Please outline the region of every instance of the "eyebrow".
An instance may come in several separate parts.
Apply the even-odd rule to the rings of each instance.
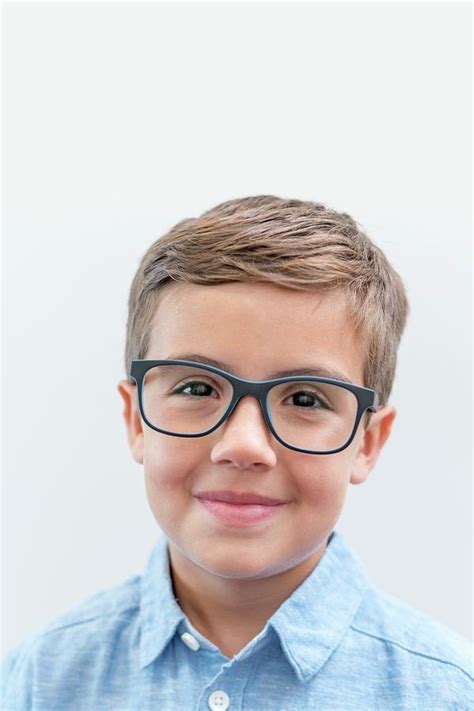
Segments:
[[[267,379],[281,378],[291,376],[302,376],[306,375],[330,378],[349,383],[353,382],[341,372],[335,369],[331,369],[318,365],[310,367],[282,370],[271,373]],[[198,362],[204,364],[213,366],[231,373],[233,372],[228,364],[201,354],[191,353],[185,353],[183,354],[172,355],[167,359],[188,360]]]

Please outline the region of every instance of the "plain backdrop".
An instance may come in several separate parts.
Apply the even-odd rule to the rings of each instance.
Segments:
[[[231,198],[264,193],[318,201],[351,214],[382,249],[404,279],[411,307],[391,400],[399,412],[390,439],[367,483],[349,489],[346,507],[337,525],[363,560],[374,583],[468,637],[471,633],[471,340],[470,336],[471,114],[470,76],[471,10],[469,3],[25,3],[4,5],[4,118],[3,511],[3,652],[82,599],[142,571],[159,530],[146,501],[142,470],[129,453],[117,384],[124,375],[123,357],[128,290],[139,261],[150,244],[177,222]]]

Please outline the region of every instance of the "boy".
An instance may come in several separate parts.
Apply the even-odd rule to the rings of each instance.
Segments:
[[[195,219],[183,220],[147,250],[130,290],[125,364],[127,377],[118,384],[130,448],[135,461],[144,467],[148,503],[161,530],[144,574],[82,601],[10,652],[4,664],[6,709],[16,711],[213,709],[274,710],[468,709],[473,699],[466,644],[448,629],[371,585],[360,562],[336,527],[349,484],[364,483],[389,435],[396,413],[388,402],[395,372],[397,349],[409,309],[400,276],[349,215],[312,203],[263,195],[224,202]]]

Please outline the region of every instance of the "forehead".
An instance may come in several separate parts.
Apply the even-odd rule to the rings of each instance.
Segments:
[[[352,327],[344,294],[338,291],[326,293],[302,291],[261,283],[253,284],[237,282],[207,286],[173,282],[161,291],[152,324],[148,358],[178,358],[190,353],[203,355],[227,365],[227,369],[239,376],[254,379],[266,379],[274,372],[292,368],[322,368],[337,370],[352,382],[362,384],[364,359],[362,346]]]

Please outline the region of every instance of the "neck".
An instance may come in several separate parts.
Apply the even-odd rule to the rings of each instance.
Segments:
[[[231,656],[239,651],[264,628],[268,620],[301,583],[309,576],[319,562],[326,548],[327,539],[305,559],[293,567],[261,578],[241,579],[224,577],[213,573],[198,565],[188,558],[169,540],[170,572],[175,598],[193,626],[210,641]]]

